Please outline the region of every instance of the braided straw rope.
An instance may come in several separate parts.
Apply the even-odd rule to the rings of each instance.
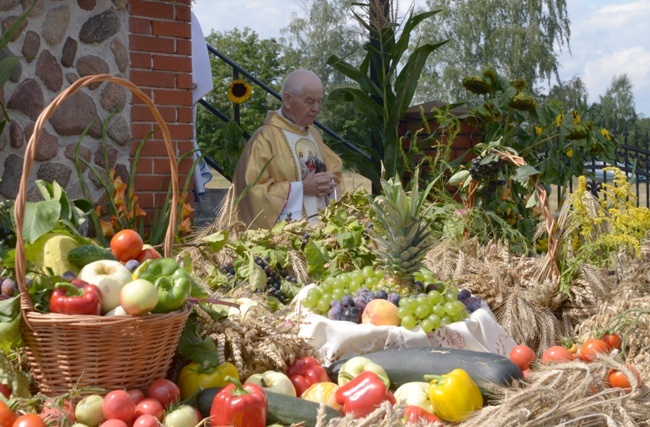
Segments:
[[[134,84],[124,79],[109,75],[102,74],[80,78],[55,98],[41,113],[36,121],[33,133],[26,148],[21,179],[14,209],[17,239],[15,261],[16,278],[21,292],[22,334],[26,344],[27,361],[32,371],[33,377],[41,392],[50,395],[57,395],[67,392],[73,387],[98,387],[108,389],[145,388],[156,379],[165,377],[177,347],[180,335],[191,310],[188,306],[184,310],[163,314],[153,314],[141,317],[129,316],[113,316],[66,315],[36,312],[29,294],[25,276],[26,270],[25,249],[22,230],[24,218],[28,180],[34,159],[36,147],[44,125],[58,107],[70,96],[93,83],[110,82],[127,88],[148,106],[159,125],[163,136],[171,167],[172,201],[164,244],[164,253],[166,257],[172,256],[172,248],[176,231],[177,209],[172,208],[179,205],[178,167],[169,129],[153,101]]]
[[[554,220],[550,208],[546,190],[539,180],[538,176],[534,176],[535,187],[539,197],[539,205],[542,211],[543,216],[548,237],[548,250],[547,255],[550,262],[550,274],[553,281],[559,280],[560,275],[557,263],[557,254],[558,242],[553,233],[554,225]],[[527,164],[523,158],[509,153],[496,150],[502,159],[510,162],[517,166],[522,166]],[[468,196],[464,205],[470,209],[474,206],[474,197],[479,184],[476,180],[472,180],[469,185]]]

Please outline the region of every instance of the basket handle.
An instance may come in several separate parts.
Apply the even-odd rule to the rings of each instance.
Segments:
[[[26,271],[25,249],[22,232],[24,221],[24,217],[28,180],[34,160],[36,144],[39,139],[44,125],[61,103],[68,97],[79,91],[84,87],[99,82],[111,82],[127,88],[149,107],[161,130],[170,162],[172,190],[172,200],[167,230],[164,242],[164,256],[169,258],[172,254],[172,248],[176,232],[177,220],[177,211],[174,207],[178,206],[180,198],[177,161],[168,126],[152,100],[133,83],[125,79],[106,74],[84,76],[77,80],[53,99],[51,103],[41,112],[35,123],[34,129],[26,148],[19,188],[14,207],[16,242],[15,264],[16,278],[21,294],[21,306],[23,310],[33,311],[33,303],[28,293],[25,277]]]

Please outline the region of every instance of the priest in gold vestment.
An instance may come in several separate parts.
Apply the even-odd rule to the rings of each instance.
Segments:
[[[323,96],[322,84],[317,75],[308,70],[298,69],[289,74],[284,83],[282,93],[282,107],[277,111],[269,111],[263,125],[252,135],[243,151],[236,168],[233,180],[235,199],[239,197],[247,186],[253,184],[245,194],[238,206],[239,218],[251,228],[271,228],[278,221],[285,220],[316,219],[319,209],[326,207],[329,202],[341,194],[342,174],[342,161],[323,141],[318,131],[314,128],[313,123],[319,111]]]

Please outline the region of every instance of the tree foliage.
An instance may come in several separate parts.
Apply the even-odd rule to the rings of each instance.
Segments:
[[[624,74],[614,77],[606,91],[605,95],[599,97],[600,101],[601,119],[602,123],[607,127],[613,129],[621,130],[635,122],[637,118],[631,80],[627,74]]]
[[[552,102],[557,102],[565,112],[573,110],[584,111],[588,110],[588,92],[584,83],[580,77],[574,76],[573,78],[567,81],[563,81],[553,86],[546,97],[547,101]]]
[[[522,78],[532,87],[542,79],[550,80],[554,77],[559,80],[558,70],[559,64],[554,47],[568,45],[570,32],[566,4],[566,0],[427,0],[428,9],[444,8],[437,19],[424,24],[419,30],[420,37],[427,42],[444,39],[451,40],[434,60],[428,63],[416,98],[422,101],[436,99],[449,102],[463,99],[468,95],[461,84],[463,77],[481,72],[488,67],[510,80]]]

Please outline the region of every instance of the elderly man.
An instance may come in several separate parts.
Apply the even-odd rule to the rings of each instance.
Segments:
[[[283,86],[282,95],[282,107],[277,111],[269,111],[263,124],[251,137],[243,151],[236,168],[233,181],[236,200],[245,192],[244,196],[239,205],[239,217],[251,228],[271,228],[277,222],[283,220],[298,220],[305,217],[315,221],[319,209],[323,208],[340,192],[342,165],[341,159],[323,142],[319,133],[312,125],[319,111],[323,95],[322,83],[317,75],[305,69],[298,69],[288,75]]]

